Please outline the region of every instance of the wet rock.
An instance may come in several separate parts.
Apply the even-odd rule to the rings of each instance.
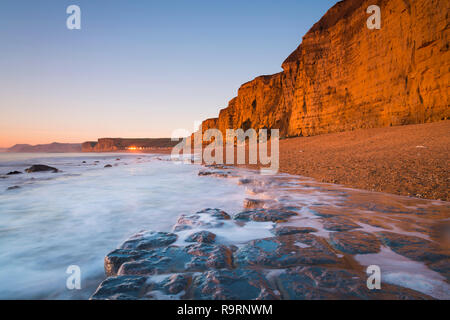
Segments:
[[[102,282],[96,291],[91,298],[93,300],[130,300],[139,299],[144,293],[146,288],[146,284],[147,278],[139,276],[119,276],[108,278]]]
[[[422,262],[435,271],[442,274],[450,280],[450,256],[447,251],[442,250],[437,244],[425,239],[413,236],[404,235],[390,232],[378,232],[377,234],[385,245],[391,248],[396,253],[413,260]]]
[[[7,190],[7,191],[16,190],[22,188],[19,186],[10,186],[12,187],[8,187]]]
[[[22,174],[22,172],[18,171],[13,171],[6,174],[9,175],[15,175]]]
[[[213,245],[200,243],[188,246],[185,249],[192,258],[190,262],[186,264],[187,269],[192,271],[213,268],[219,269],[226,268],[233,268],[233,253],[232,249],[226,246],[222,245]]]
[[[87,162],[86,161],[82,161],[82,164],[86,164]]]
[[[105,168],[112,168],[112,165],[108,164],[103,167]]]
[[[59,172],[59,170],[53,167],[52,167],[45,165],[33,165],[29,168],[28,168],[24,170],[28,173],[43,172],[51,172],[55,173]]]
[[[175,274],[166,278],[159,284],[158,288],[161,288],[162,291],[167,294],[178,294],[184,291],[185,293],[192,282],[192,278],[190,274]]]
[[[209,176],[221,178],[227,178],[230,176],[231,172],[227,171],[207,171],[201,170],[200,172],[199,170],[198,176]]]
[[[201,231],[192,234],[186,238],[185,242],[190,242],[209,243],[214,243],[215,241],[216,236],[215,234],[208,231]]]
[[[333,217],[321,220],[323,221],[323,225],[326,230],[333,231],[339,231],[339,232],[352,230],[354,229],[361,228],[361,226],[350,220],[350,219],[338,216],[333,216]]]
[[[253,180],[248,178],[242,178],[238,180],[238,185],[245,185],[249,184],[253,182]]]
[[[369,290],[366,284],[367,276],[353,271],[320,267],[297,267],[290,268],[278,275],[276,281],[284,299],[295,300],[349,300],[360,299],[364,300],[373,299],[431,299],[431,297],[412,290],[399,287],[383,283],[382,290]]]
[[[232,268],[232,250],[226,246],[220,245],[212,245],[201,243],[187,246],[183,248],[174,246],[146,251],[141,259],[134,261],[123,263],[118,272],[121,275],[150,275],[185,272],[198,271],[204,271],[213,268],[221,269],[224,268]]]
[[[190,256],[181,248],[173,246],[170,247],[154,249],[143,254],[141,252],[141,259],[132,259],[128,262],[124,261],[118,272],[119,275],[152,275],[170,273],[176,273],[185,271],[185,264],[190,261]]]
[[[249,209],[263,208],[267,201],[258,199],[251,199],[248,198],[244,199],[244,205],[243,203],[244,208]]]
[[[142,257],[146,253],[142,251],[129,250],[123,249],[116,249],[107,255],[104,260],[104,266],[106,275],[109,276],[117,275],[119,269],[123,263],[127,262],[134,261]]]
[[[181,215],[178,220],[173,230],[177,232],[179,231],[186,230],[194,228],[215,228],[220,227],[224,224],[223,220],[230,220],[231,218],[227,213],[219,209],[213,209],[209,208],[190,215]]]
[[[148,250],[160,247],[167,246],[173,243],[177,240],[178,236],[176,234],[165,232],[159,232],[150,231],[146,232],[141,232],[133,236],[126,241],[119,249],[142,250]]]
[[[254,270],[224,270],[216,271],[217,270],[204,273],[195,277],[192,285],[193,289],[193,299],[198,300],[244,300],[279,299],[263,274]]]
[[[231,216],[224,211],[219,209],[213,209],[209,208],[198,212],[198,214],[207,214],[219,220],[230,220],[231,218]]]
[[[350,232],[338,232],[330,234],[330,244],[335,248],[345,253],[354,254],[362,254],[379,253],[381,246],[381,242],[377,239],[375,235],[366,232],[356,231]]]
[[[318,230],[314,228],[308,227],[298,227],[288,226],[284,226],[282,227],[278,227],[271,230],[271,232],[275,234],[276,236],[280,236],[296,234],[301,233],[311,233],[318,232]]]
[[[335,264],[339,263],[339,259],[328,247],[327,243],[322,239],[310,234],[295,234],[285,236],[254,240],[239,249],[235,254],[234,263],[239,267],[255,267],[278,268],[284,268],[293,266],[304,265],[329,264]]]
[[[287,221],[290,217],[298,215],[297,213],[288,210],[280,209],[272,209],[268,210],[264,209],[253,209],[255,210],[250,210],[239,213],[232,218],[239,221],[250,221],[250,220],[262,222],[269,222],[267,221],[276,222],[283,222]]]

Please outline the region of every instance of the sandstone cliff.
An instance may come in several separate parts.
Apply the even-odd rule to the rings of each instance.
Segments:
[[[81,146],[83,152],[106,152],[127,150],[130,148],[142,149],[161,148],[166,148],[175,146],[178,142],[174,142],[169,138],[157,138],[151,139],[147,138],[139,139],[133,139],[131,138],[127,139],[121,138],[100,138],[97,142],[93,141],[84,142]]]
[[[304,37],[302,43],[282,64],[283,71],[273,75],[261,76],[241,86],[236,97],[230,101],[228,107],[220,111],[218,119],[209,119],[203,122],[201,129],[218,128],[224,132],[227,128],[278,128],[282,137],[305,136],[356,129],[431,122],[449,118],[449,75],[450,59],[448,38],[449,34],[449,2],[444,0],[345,0],[338,3],[328,11],[320,21],[316,23]],[[371,5],[378,5],[381,9],[381,30],[369,30],[365,24],[369,16],[365,10]]]

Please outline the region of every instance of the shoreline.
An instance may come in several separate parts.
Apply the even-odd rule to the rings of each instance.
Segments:
[[[201,179],[224,179],[245,187],[247,196],[243,204],[243,210],[233,215],[214,207],[195,212],[182,213],[169,233],[156,229],[142,231],[133,235],[105,257],[104,263],[106,278],[90,298],[94,300],[149,299],[201,300],[224,299],[256,300],[339,299],[449,299],[448,270],[445,264],[448,254],[445,238],[449,235],[439,229],[446,216],[448,205],[442,206],[433,201],[377,194],[365,191],[344,189],[340,187],[289,176],[262,176],[247,169],[224,166],[208,166],[198,172]],[[375,263],[383,269],[383,291],[372,291],[367,289],[365,268]],[[427,286],[417,285],[417,281],[421,283],[427,282]]]
[[[448,168],[450,141],[450,120],[435,123],[384,128],[368,129],[309,137],[288,139],[280,141],[280,172],[305,176],[313,178],[320,182],[332,183],[365,190],[436,200],[449,201],[449,175]]]
[[[450,158],[450,120],[432,123],[381,128],[361,129],[353,131],[326,134],[314,136],[289,138],[280,140],[280,165],[279,172],[312,178],[318,182],[331,183],[351,188],[433,200],[450,201],[448,162]],[[257,169],[262,166],[246,164],[237,166]]]
[[[450,177],[447,169],[450,156],[450,119],[439,122],[380,128],[364,129],[306,137],[294,137],[280,140],[280,165],[279,172],[312,178],[320,182],[331,183],[357,189],[435,200],[450,201],[449,188]],[[155,148],[150,150],[140,151],[113,151],[100,153],[149,154],[157,154],[166,155],[171,153],[172,148]],[[261,166],[247,164],[234,166],[257,169]]]

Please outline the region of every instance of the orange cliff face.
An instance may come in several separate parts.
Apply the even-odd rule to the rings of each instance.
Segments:
[[[207,119],[202,125],[202,129],[217,128],[223,132],[227,129],[269,128],[280,129],[281,137],[306,136],[356,129],[431,122],[449,118],[449,70],[450,66],[448,1],[439,0],[345,0],[338,3],[305,35],[301,44],[282,64],[283,72],[273,75],[261,76],[241,86],[237,97],[231,100],[227,108],[221,110],[218,119]],[[381,7],[381,30],[369,30],[365,22],[371,15],[366,13],[367,7],[375,4]]]

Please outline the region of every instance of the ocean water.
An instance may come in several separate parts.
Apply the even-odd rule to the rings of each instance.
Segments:
[[[0,299],[87,299],[104,278],[103,263],[104,256],[118,246],[131,235],[142,230],[170,231],[179,216],[184,213],[192,213],[210,207],[217,207],[233,214],[241,210],[245,194],[242,187],[231,181],[208,178],[198,179],[199,166],[162,161],[157,155],[129,154],[20,154],[0,153],[0,198]],[[69,265],[77,265],[81,268],[82,290],[66,290],[66,271]],[[60,169],[62,173],[27,173],[5,177],[6,173],[17,170],[22,172],[32,164],[46,164]],[[107,164],[112,164],[113,168],[103,168]],[[20,187],[12,190],[7,189],[15,186]]]
[[[244,169],[233,169],[231,178],[219,178],[212,176],[198,176],[198,171],[206,169],[197,165],[173,163],[167,156],[143,154],[20,154],[0,153],[0,299],[88,299],[105,277],[103,263],[104,257],[132,235],[144,230],[171,231],[180,214],[191,214],[206,208],[220,208],[232,215],[242,211],[247,198],[262,200],[265,208],[289,207],[297,215],[276,225],[308,227],[316,229],[313,234],[329,241],[332,233],[325,225],[329,216],[349,219],[359,227],[355,230],[375,234],[389,232],[426,240],[443,252],[449,252],[450,229],[438,231],[440,227],[449,225],[450,203],[352,189],[337,185],[320,183],[308,178],[283,174],[268,176]],[[450,286],[445,274],[437,272],[421,261],[414,261],[398,254],[383,245],[379,253],[352,256],[361,266],[380,265],[384,282],[416,290],[439,299],[450,299]],[[242,225],[229,219],[222,227],[209,230],[216,234],[218,242],[240,246],[250,240],[272,237],[271,229],[275,226],[273,222],[249,222]],[[67,290],[67,267],[77,265],[81,270],[81,290]],[[61,169],[59,173],[27,173],[7,176],[8,171],[22,171],[33,164],[45,164]],[[178,232],[177,245],[192,231]],[[242,177],[250,182],[242,185],[238,182]],[[308,248],[304,243],[295,243],[302,248]],[[104,168],[108,163],[113,167]],[[345,259],[344,254],[337,255]]]

